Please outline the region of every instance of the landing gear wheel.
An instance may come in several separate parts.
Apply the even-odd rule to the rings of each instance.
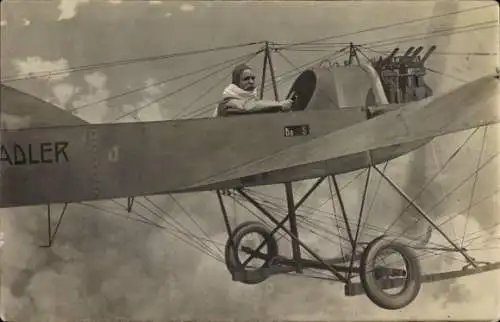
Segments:
[[[225,249],[225,260],[227,268],[234,277],[237,273],[240,277],[237,279],[246,284],[257,284],[267,279],[268,275],[264,269],[269,267],[273,260],[278,254],[278,247],[277,242],[271,233],[262,223],[252,221],[243,223],[234,229],[232,236],[227,241]],[[254,257],[248,264],[244,262],[252,255],[247,252],[241,250],[242,247],[249,248],[242,244],[243,239],[251,234],[257,234],[264,239],[258,242],[251,250],[255,252],[263,241],[264,245],[258,252],[264,256]],[[262,263],[257,268],[253,268],[246,266],[256,260]],[[240,251],[246,254],[243,259],[240,259]]]
[[[369,243],[362,255],[360,266],[360,276],[362,285],[367,296],[379,307],[390,310],[396,310],[404,307],[408,305],[415,299],[419,292],[421,287],[421,279],[420,264],[414,252],[410,249],[402,244],[391,241],[382,236]],[[402,256],[406,266],[405,270],[386,268],[387,264],[382,267],[375,265],[375,261],[380,254],[386,251],[390,251],[395,252]],[[397,294],[388,294],[384,292],[384,288],[381,284],[384,280],[386,283],[390,282],[390,275],[404,276],[405,280],[402,284],[402,288]],[[392,274],[388,272],[397,272]],[[392,264],[395,261],[391,260]]]

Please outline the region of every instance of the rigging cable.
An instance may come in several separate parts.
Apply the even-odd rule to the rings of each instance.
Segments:
[[[475,174],[474,179],[473,186],[471,190],[470,200],[469,201],[469,205],[466,216],[466,221],[464,227],[464,235],[461,242],[461,247],[463,247],[464,238],[466,233],[470,215],[470,211],[474,197],[475,192],[476,190],[476,186],[478,178],[478,170]],[[477,162],[476,170],[478,169],[481,163],[485,146],[487,131],[488,127],[484,127],[483,137],[481,149]]]
[[[349,47],[345,47],[332,53],[330,53],[314,60],[297,67],[300,69],[311,67],[316,64],[326,59],[331,58],[338,56],[344,52]],[[276,82],[277,84],[281,84],[285,82],[295,76],[295,73],[297,68],[295,65],[294,69],[288,71],[276,76],[277,81]],[[191,117],[196,117],[206,113],[207,108],[210,108],[220,100],[217,100],[204,105],[195,111],[199,111],[195,114],[191,114]],[[265,83],[264,90],[269,89],[272,85],[272,80],[267,80]]]
[[[170,235],[184,242],[188,245],[200,251],[204,254],[213,258],[217,261],[222,262],[221,259],[217,258],[213,255],[208,253],[205,253],[203,249],[198,245],[194,244],[188,240],[186,240],[181,236],[173,232],[167,230],[167,227],[154,223],[152,224],[129,216],[125,217],[116,212],[105,209],[96,205],[82,202],[79,202],[75,204],[78,204],[92,208],[93,208],[104,213],[105,214],[109,214],[114,215],[131,220],[141,222],[164,230]],[[141,217],[141,215],[135,214]]]
[[[200,82],[228,68],[228,66],[225,67],[217,70],[201,78],[171,92],[167,93],[167,94],[148,103],[122,115],[116,119],[114,120],[117,121],[127,116],[138,112],[141,110],[161,101],[166,99],[171,96],[180,92],[194,85],[195,84]],[[251,54],[254,55],[260,52],[261,51],[260,49],[257,53]],[[249,55],[245,55],[245,57],[247,56]]]
[[[477,173],[483,168],[487,165],[500,154],[500,152],[495,154],[491,157],[476,170],[455,187],[448,193],[444,196],[433,206],[426,212],[429,213],[435,209],[444,201],[457,190],[470,180]],[[419,218],[416,222],[405,229],[398,237],[401,236],[412,227],[422,220],[422,218]],[[440,226],[441,224],[437,225]]]
[[[208,234],[199,224],[193,217],[187,209],[181,205],[175,197],[171,194],[168,195],[184,213],[202,232],[207,238],[209,241],[210,239],[210,238]],[[223,256],[224,256],[224,252],[212,241],[212,243],[217,249],[221,254]]]
[[[180,234],[188,238],[194,239],[193,242],[197,244],[200,248],[205,249],[208,253],[212,253],[212,250],[206,245],[201,242],[200,239],[204,239],[203,237],[199,237],[190,232],[190,231],[179,222],[170,214],[156,205],[156,204],[147,197],[143,198],[149,202],[162,213],[175,223],[170,222],[163,216],[157,213],[149,207],[138,200],[136,202],[156,217],[166,223],[169,227],[173,227]],[[181,231],[176,225],[180,227],[185,230],[185,232]],[[134,213],[138,216],[143,217],[138,213]]]
[[[419,191],[413,198],[411,202],[408,202],[406,207],[400,213],[392,223],[387,227],[387,231],[388,230],[393,227],[396,223],[406,212],[411,206],[412,202],[415,202],[419,196],[423,194],[427,188],[439,175],[448,165],[459,153],[478,130],[477,127],[464,141],[457,149],[454,153],[452,153],[448,159],[444,163],[436,174],[430,178],[430,179]]]
[[[412,23],[425,21],[452,15],[467,12],[488,8],[493,6],[489,4],[489,5],[480,6],[472,8],[459,10],[441,14],[437,15],[432,15],[427,17],[408,20],[396,23],[363,29],[357,31],[341,34],[334,35],[320,38],[313,40],[308,41],[285,44],[273,43],[279,46],[279,45],[283,46],[282,49],[286,49],[291,47],[300,45],[305,44],[309,44],[343,37],[355,35],[362,33],[384,29],[395,27]]]
[[[435,51],[431,54],[434,55],[448,55],[469,56],[498,56],[498,53],[486,52],[451,52]],[[382,50],[376,50],[368,46],[362,45],[357,45],[367,50],[380,55],[383,56],[390,54],[393,50],[380,51]]]
[[[183,116],[183,113],[190,109],[193,105],[207,95],[221,84],[228,78],[231,76],[232,71],[230,71],[229,74],[224,75],[222,78],[207,90],[199,96],[193,101],[180,110],[180,112],[176,114],[173,118],[173,119],[177,119],[182,116],[185,118],[189,118],[192,113],[193,112],[187,113],[189,114]],[[247,64],[257,56],[261,51],[260,51],[245,60]]]
[[[468,28],[481,25],[488,24],[496,21],[488,21],[479,23],[471,24],[464,26],[456,27],[430,32],[415,34],[408,36],[404,36],[394,37],[383,40],[384,41],[392,41],[392,43],[401,43],[413,41],[417,36],[425,35],[419,39],[421,40],[430,38],[434,36],[446,36],[467,32],[474,31],[478,29],[473,29],[458,31],[456,29],[464,28]],[[321,61],[329,57],[334,54],[344,52],[350,46],[347,46],[331,54],[329,54],[304,65],[299,67],[305,67],[303,66],[313,65],[317,62]],[[441,74],[445,76],[453,78],[459,81],[463,81],[462,80],[454,76],[443,73],[438,71],[434,69],[427,68],[429,71]],[[369,48],[368,46],[376,43],[380,43],[382,41],[373,41],[360,45],[356,45],[362,47]],[[287,47],[272,47],[273,51],[280,53],[282,51],[292,46]],[[285,74],[289,74],[295,72],[294,70],[290,70],[277,77],[282,79]],[[214,102],[201,107],[200,109],[203,109],[207,107],[216,103]],[[402,41],[393,41],[396,39],[406,39]],[[439,34],[445,32],[449,32],[444,35]],[[486,26],[486,28],[490,28],[494,26]],[[294,66],[295,70],[298,68]],[[485,29],[484,27],[479,29]],[[270,83],[271,81],[265,82]],[[198,113],[203,114],[204,112]],[[388,44],[384,44],[383,46]]]
[[[149,85],[140,87],[109,97],[93,102],[92,102],[67,110],[71,112],[77,110],[104,102],[113,100],[127,95],[159,86],[167,83],[173,81],[177,80],[203,72],[219,66],[227,64],[231,62],[237,61],[251,54],[246,54],[232,59],[225,60],[221,62],[193,71],[187,73],[183,73]]]
[[[8,77],[2,80],[2,82],[9,82],[47,76],[51,76],[70,71],[77,72],[92,69],[113,67],[140,62],[160,60],[177,57],[212,52],[255,45],[264,43],[266,41],[255,41],[235,45],[215,47],[206,49],[197,50],[173,53],[143,58],[128,59],[89,65],[77,66],[66,69],[57,69],[49,72],[27,73],[23,76],[22,74],[15,77]],[[417,22],[425,21],[461,13],[483,9],[491,7],[491,5],[486,5],[472,8],[459,10],[438,15],[432,15],[427,17],[408,20],[392,24],[373,27],[352,32],[324,37],[317,39],[308,41],[291,43],[282,43],[272,42],[271,44],[282,46],[281,49],[287,49],[296,46],[307,44],[312,44],[331,39],[344,37],[377,30],[385,29]]]
[[[165,54],[156,56],[147,57],[124,60],[120,60],[102,63],[78,66],[62,69],[56,69],[48,71],[21,74],[15,77],[13,76],[8,76],[0,81],[4,82],[10,82],[57,75],[72,72],[77,72],[102,68],[102,69],[136,63],[143,62],[148,62],[158,60],[162,60],[176,57],[180,57],[211,52],[215,52],[225,50],[239,48],[261,44],[264,42],[260,41],[258,42],[251,42],[233,45],[216,47],[211,48]]]

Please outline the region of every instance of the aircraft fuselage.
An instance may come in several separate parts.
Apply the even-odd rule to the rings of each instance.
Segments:
[[[64,126],[2,131],[2,149],[0,170],[2,174],[0,207],[8,207],[52,203],[72,202],[174,192],[184,192],[272,184],[289,181],[302,180],[330,174],[344,173],[368,166],[371,162],[378,163],[395,158],[421,145],[423,141],[330,159],[320,162],[309,162],[306,149],[303,156],[304,164],[271,171],[264,164],[259,173],[251,176],[238,176],[237,171],[238,167],[310,141],[368,119],[366,110],[362,108],[350,108],[341,110],[307,111],[210,119],[199,119],[141,123],[103,124],[90,124],[75,126]],[[218,181],[216,175],[237,169],[234,179]],[[215,184],[205,185],[196,184],[208,178],[215,180]],[[324,149],[334,148],[325,145]]]

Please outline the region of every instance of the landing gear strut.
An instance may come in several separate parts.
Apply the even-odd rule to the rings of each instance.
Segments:
[[[235,190],[277,226],[271,230],[259,222],[244,222],[233,230],[231,229],[221,194],[217,192],[229,237],[225,249],[226,265],[234,280],[247,284],[256,284],[267,280],[272,274],[293,273],[302,274],[305,269],[315,269],[330,272],[333,276],[329,279],[344,283],[346,297],[365,293],[376,306],[390,310],[400,309],[410,304],[418,296],[422,283],[472,274],[477,270],[477,263],[447,237],[431,218],[416,204],[389,178],[374,165],[367,169],[374,168],[392,187],[418,211],[425,220],[453,246],[453,250],[463,255],[465,260],[474,268],[465,272],[451,272],[422,276],[419,260],[411,248],[383,235],[378,237],[367,243],[360,243],[358,239],[362,213],[365,205],[367,188],[370,177],[370,170],[366,178],[359,216],[355,230],[351,228],[336,178],[332,176],[334,186],[351,246],[350,256],[343,256],[331,259],[323,259],[314,251],[300,240],[297,224],[296,213],[299,208],[321,183],[326,177],[320,178],[298,202],[294,202],[291,183],[285,183],[285,188],[288,212],[287,216],[280,221],[242,189]],[[292,258],[280,255],[277,241],[274,236],[278,230],[283,230],[291,239]],[[250,234],[257,234],[262,240],[259,246],[254,248],[246,245],[244,241]],[[393,268],[394,261],[390,259],[394,254],[402,258],[405,268]],[[255,267],[248,266],[252,259],[260,260],[260,264]],[[302,255],[303,249],[315,259],[305,259]],[[495,269],[500,263],[495,266],[486,266],[484,271]],[[240,259],[240,252],[248,254],[246,259]],[[398,292],[390,294],[386,292],[400,287]],[[389,260],[380,264],[376,263],[381,258]],[[357,275],[360,279],[360,283],[352,281]]]

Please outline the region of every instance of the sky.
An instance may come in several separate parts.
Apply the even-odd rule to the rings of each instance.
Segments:
[[[62,0],[58,1],[3,1],[0,8],[1,56],[0,76],[3,82],[54,104],[63,110],[76,109],[75,114],[91,123],[124,122],[168,120],[188,116],[211,116],[213,103],[230,80],[231,62],[219,73],[187,86],[217,68],[169,82],[164,81],[259,50],[258,45],[209,53],[163,59],[158,57],[174,53],[266,40],[283,43],[306,41],[339,34],[353,34],[330,39],[331,50],[335,51],[349,42],[370,46],[364,53],[387,52],[397,45],[404,51],[409,45],[437,46],[436,52],[427,63],[434,72],[425,77],[428,83],[437,92],[445,92],[493,71],[498,64],[498,31],[490,26],[499,20],[496,3],[476,1],[442,4],[428,1],[326,2],[195,2]],[[379,309],[365,297],[344,298],[342,285],[305,277],[277,276],[260,285],[248,286],[233,282],[224,265],[160,229],[112,215],[119,207],[111,202],[89,203],[106,211],[70,203],[52,249],[38,248],[46,236],[46,206],[1,209],[1,254],[2,260],[1,315],[8,320],[18,321],[123,318],[150,320],[179,319],[293,319],[300,320],[447,319],[494,318],[498,316],[498,275],[494,273],[425,285],[416,301],[404,310],[390,312]],[[219,248],[227,239],[215,194],[206,192],[197,194],[141,198],[134,206],[134,212],[154,218],[148,210],[155,206],[171,215],[186,228],[199,235],[207,234]],[[389,175],[413,193],[430,178],[472,131],[439,138],[419,151],[395,160],[388,168]],[[479,130],[426,195],[419,200],[426,210],[474,170],[481,149],[483,130]],[[491,216],[497,199],[490,198],[471,209],[470,220],[461,215],[443,228],[456,239],[465,232],[495,239],[499,232],[488,230],[496,221]],[[382,227],[391,221],[404,204],[388,186],[382,186],[372,209],[371,224]],[[273,54],[273,63],[278,76],[328,53],[321,51],[291,51]],[[469,204],[471,181],[433,212],[452,217]],[[486,197],[497,187],[497,173],[491,164],[478,178],[476,200]],[[346,208],[356,216],[364,181],[362,175],[346,189]],[[489,7],[368,32],[358,31],[449,12],[490,5]],[[331,211],[328,184],[324,184],[306,205]],[[305,241],[327,257],[332,245],[306,231],[303,235]],[[433,256],[424,262],[424,270],[441,270],[457,263]],[[236,202],[228,201],[233,223],[240,223],[249,216]],[[483,160],[495,153],[495,127],[490,127]],[[92,65],[148,57],[155,58],[106,68],[87,68]],[[280,98],[285,97],[292,80],[278,77]],[[63,69],[49,77],[16,80],[12,78]],[[308,217],[311,224],[331,223],[330,218],[317,213]],[[255,190],[283,198],[283,188],[279,186]],[[264,56],[260,55],[249,62],[259,73]],[[341,186],[351,181],[357,172],[339,179]],[[297,184],[300,196],[311,183]],[[454,27],[455,34],[446,36],[438,33]],[[434,232],[430,240],[441,244],[440,237]],[[195,113],[206,104],[204,115]],[[492,250],[484,255],[490,259],[496,252]],[[374,191],[369,191],[368,200],[373,200]],[[54,205],[55,214],[63,205]],[[272,99],[270,87],[265,96]]]

